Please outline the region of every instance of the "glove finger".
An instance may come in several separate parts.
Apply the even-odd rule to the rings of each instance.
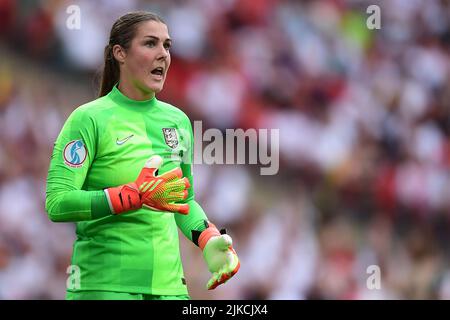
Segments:
[[[207,284],[207,288],[208,290],[212,290],[216,288],[218,286],[225,283],[230,279],[236,274],[240,267],[240,264],[238,260],[236,267],[232,270],[228,272],[218,272],[214,273],[210,279]]]
[[[167,181],[171,181],[176,180],[182,178],[182,170],[178,167],[177,167],[163,174],[158,176],[158,177],[163,179]]]
[[[162,205],[162,209],[163,207],[165,211],[169,211],[171,212],[178,213],[186,215],[190,212],[189,211],[190,208],[188,204],[180,204],[170,203],[166,203]]]
[[[184,183],[186,189],[190,188],[190,186],[191,186],[188,178],[184,177],[182,180]]]
[[[182,191],[190,187],[189,180],[186,178],[182,178],[184,179],[180,179],[169,182],[167,182],[165,186],[166,190],[170,192],[177,191]]]
[[[174,202],[181,201],[186,199],[188,195],[188,191],[186,190],[185,190],[181,192],[173,192],[169,193],[169,194],[166,199],[167,202]]]
[[[212,290],[216,288],[220,283],[219,282],[222,277],[223,276],[219,273],[221,272],[215,272],[217,273],[213,273],[207,284],[207,288],[208,290]],[[226,280],[224,279],[222,280],[226,282]]]

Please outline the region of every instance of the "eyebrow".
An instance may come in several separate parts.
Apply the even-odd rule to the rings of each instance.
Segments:
[[[158,41],[161,39],[156,36],[147,35],[143,38],[151,38],[155,40],[159,40]],[[165,42],[172,42],[172,39],[168,38],[163,41]]]

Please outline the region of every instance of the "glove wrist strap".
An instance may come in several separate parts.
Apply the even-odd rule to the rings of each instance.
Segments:
[[[113,214],[119,214],[126,211],[134,210],[139,209],[142,205],[140,197],[139,192],[134,184],[128,184],[120,186],[106,189],[105,188],[105,193],[111,210]]]
[[[203,251],[203,250],[210,238],[216,236],[220,236],[221,234],[214,224],[208,222],[208,228],[205,229],[200,235],[198,240],[198,244],[201,250]]]

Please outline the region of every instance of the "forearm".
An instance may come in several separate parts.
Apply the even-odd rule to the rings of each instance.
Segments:
[[[189,240],[194,242],[197,246],[196,239],[193,238],[192,230],[193,231],[203,232],[206,229],[205,220],[207,220],[207,216],[202,208],[194,199],[187,201],[190,207],[189,214],[187,215],[183,215],[179,214],[175,215],[176,222],[178,226],[182,232]]]
[[[46,199],[46,211],[51,221],[56,222],[73,222],[97,219],[112,214],[103,190],[95,191],[74,190],[72,191],[48,192]]]

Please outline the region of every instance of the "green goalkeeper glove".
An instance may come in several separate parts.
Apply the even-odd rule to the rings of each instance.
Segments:
[[[188,178],[182,178],[182,172],[180,168],[176,168],[160,176],[156,176],[157,171],[161,165],[163,161],[160,156],[156,155],[150,158],[146,163],[135,182],[130,183],[116,187],[105,189],[105,193],[108,199],[112,213],[117,214],[132,210],[136,210],[144,206],[157,211],[169,211],[188,215],[189,209],[189,204],[179,204],[174,202],[185,200],[188,194],[187,190],[190,186]]]
[[[210,290],[214,289],[218,286],[226,282],[237,273],[240,267],[239,259],[235,251],[232,246],[232,239],[223,229],[220,233],[213,223],[208,223],[208,227],[201,233],[198,239],[198,246],[202,249],[204,258],[207,264],[208,268],[212,275],[207,284],[207,289]]]

